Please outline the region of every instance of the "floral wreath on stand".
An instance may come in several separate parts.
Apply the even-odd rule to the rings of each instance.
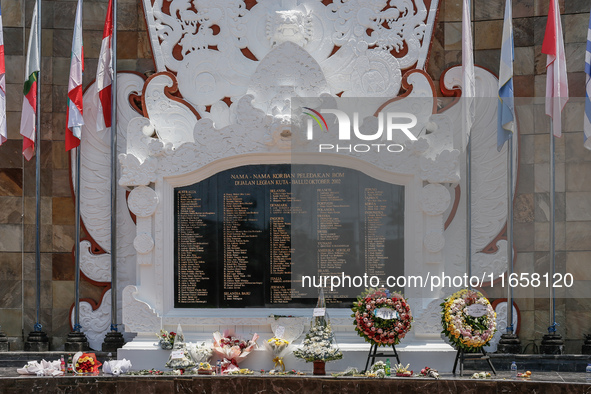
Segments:
[[[370,342],[382,346],[388,346],[397,345],[405,336],[411,328],[411,324],[413,320],[410,307],[404,297],[398,293],[391,293],[388,289],[381,288],[379,289],[369,289],[362,293],[353,304],[352,308],[354,320],[355,328],[359,336],[363,337],[366,342]]]
[[[442,333],[445,334],[455,348],[467,352],[476,352],[489,343],[496,331],[496,314],[489,301],[483,294],[475,290],[463,289],[446,298],[441,305],[442,309],[442,325],[443,329]]]

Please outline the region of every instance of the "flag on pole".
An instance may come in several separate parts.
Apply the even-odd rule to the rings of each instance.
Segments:
[[[109,0],[108,8],[104,27],[103,36],[96,76],[96,80],[98,96],[97,131],[105,130],[111,127],[111,110],[112,106],[111,99],[111,90],[113,70],[112,63],[112,59],[113,15],[113,0]]]
[[[586,85],[585,117],[584,120],[584,144],[585,148],[591,150],[591,15],[590,17],[587,41],[585,61]]]
[[[26,160],[30,160],[34,156],[35,144],[36,118],[37,110],[37,87],[38,75],[40,71],[39,44],[37,34],[37,3],[35,3],[31,24],[26,62],[25,74],[26,78],[24,85],[24,97],[22,109],[21,120],[20,133],[23,137],[23,154]]]
[[[514,47],[512,17],[512,9],[511,0],[506,0],[501,52],[499,72],[498,109],[497,150],[500,151],[505,142],[511,138],[515,129],[513,77],[514,51]]]
[[[463,82],[462,87],[464,131],[463,140],[465,148],[468,142],[472,125],[475,115],[474,103],[475,91],[475,85],[474,62],[473,55],[470,7],[470,0],[463,0],[462,35],[462,68]]]
[[[546,114],[552,117],[553,131],[554,136],[561,137],[561,113],[569,98],[567,77],[566,62],[561,22],[558,1],[556,0],[550,0],[550,3],[545,35],[542,47],[542,53],[547,54],[547,62],[546,69],[547,73],[546,86]]]
[[[68,100],[65,146],[68,151],[80,145],[81,131],[81,126],[84,125],[83,112],[83,101],[82,80],[84,68],[83,43],[82,36],[82,0],[78,0],[73,37],[70,71],[68,89]]]
[[[5,73],[5,58],[4,53],[3,30],[1,13],[0,9],[0,146],[7,140],[6,110],[6,96]]]

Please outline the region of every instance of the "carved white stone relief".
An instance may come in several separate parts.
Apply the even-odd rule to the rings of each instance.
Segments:
[[[136,286],[129,285],[124,288],[123,293],[123,322],[128,332],[158,332],[162,326],[162,320],[151,306],[137,298],[138,290]]]
[[[141,186],[136,188],[131,191],[128,197],[128,204],[129,208],[136,216],[141,217],[147,217],[151,216],[155,212],[158,202],[158,197],[153,189],[143,186]]]
[[[81,271],[85,276],[94,281],[107,284],[111,279],[111,228],[110,223],[111,211],[110,207],[111,201],[110,179],[111,173],[110,132],[96,130],[96,102],[97,98],[96,87],[92,83],[84,94],[84,110],[85,124],[82,131],[81,150],[81,215],[86,231],[105,253],[93,255],[89,241],[81,241]],[[128,211],[124,188],[119,188],[117,192],[117,274],[120,294],[124,286],[135,282],[135,263],[136,255],[133,245],[135,226]],[[139,114],[129,105],[129,94],[143,90],[144,79],[135,74],[122,73],[118,75],[118,151],[126,151],[127,129],[130,120]],[[80,310],[80,320],[84,331],[91,342],[94,349],[99,349],[105,334],[103,327],[106,313],[110,323],[110,297],[96,300],[99,305],[100,312],[92,310],[91,304],[82,302]],[[108,301],[109,306],[105,307],[103,302]]]
[[[150,252],[154,247],[154,242],[152,236],[147,233],[143,232],[138,234],[134,240],[134,247],[139,254],[144,255]]]
[[[93,311],[93,306],[84,300],[79,303],[80,313],[80,323],[82,327],[82,330],[86,336],[91,349],[100,350],[106,334],[110,331],[111,317],[111,290],[108,290],[103,296],[97,309]],[[71,326],[74,326],[74,316],[73,313],[70,317]]]
[[[498,153],[496,149],[497,117],[496,115],[498,79],[488,71],[477,67],[475,71],[477,88],[476,93],[475,110],[478,115],[471,131],[472,159],[472,234],[472,274],[480,276],[484,273],[498,275],[507,270],[507,241],[497,239],[506,224],[507,216],[507,144]],[[461,66],[451,68],[444,76],[443,81],[447,90],[461,85]],[[448,231],[452,237],[454,233],[460,237],[466,233],[465,220],[465,213],[463,209],[458,211],[454,220]],[[465,250],[459,249],[449,251],[448,260],[456,262],[458,270],[465,270]],[[455,122],[461,122],[461,106],[457,105],[444,112]],[[514,176],[517,173],[518,138],[514,134]],[[465,206],[466,184],[462,183],[462,199],[459,206]],[[484,253],[484,248],[492,246],[498,249]],[[465,173],[465,160],[461,160],[462,173]]]
[[[96,255],[91,252],[91,243],[85,240],[80,242],[80,264],[82,272],[90,279],[97,282],[110,282],[111,278],[111,254],[105,253]]]

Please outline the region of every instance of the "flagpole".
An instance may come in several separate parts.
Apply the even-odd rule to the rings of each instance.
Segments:
[[[555,138],[553,134],[553,122],[550,122],[550,213],[549,217],[550,223],[550,249],[551,271],[551,282],[554,277],[555,269]],[[549,334],[553,334],[556,332],[555,305],[555,293],[554,286],[550,286],[550,303],[549,318],[550,324],[548,328]]]
[[[86,336],[81,330],[79,311],[79,297],[80,269],[80,193],[81,189],[80,184],[80,172],[81,166],[80,161],[81,149],[81,145],[73,149],[76,149],[75,166],[75,183],[74,187],[75,193],[75,264],[75,293],[74,316],[74,324],[72,332],[70,332],[64,345],[65,351],[72,352],[83,351],[88,349],[88,344]]]
[[[41,45],[37,45],[37,53],[40,69],[37,75],[37,81],[36,85],[37,89],[37,99],[35,115],[35,127],[36,131],[35,135],[36,175],[36,209],[35,218],[36,222],[35,233],[35,250],[36,306],[36,320],[34,326],[34,331],[30,333],[25,345],[25,350],[30,351],[49,351],[49,339],[43,330],[40,321],[41,287],[41,253],[40,249],[41,223],[41,210],[40,206],[41,198],[41,178],[40,174],[41,170],[41,102]],[[36,25],[37,43],[41,43],[41,23],[42,17],[41,0],[36,0],[37,14]]]
[[[111,331],[118,332],[117,323],[117,158],[118,154],[117,149],[117,64],[116,60],[117,42],[117,0],[113,0],[113,25],[112,48],[112,67],[113,71],[111,97],[112,103],[111,108]]]
[[[508,141],[507,152],[508,167],[507,184],[508,205],[507,222],[507,249],[508,273],[507,280],[514,271],[513,250],[514,239],[513,234],[513,198],[514,192],[513,187],[514,183],[513,148],[513,143],[514,133],[512,133]],[[506,308],[507,313],[506,322],[506,332],[502,334],[497,347],[497,353],[516,354],[521,353],[521,342],[515,331],[513,316],[513,288],[508,285]]]
[[[81,330],[80,319],[80,237],[80,224],[81,220],[80,209],[81,183],[81,132],[78,137],[75,134],[73,138],[80,138],[76,147],[75,160],[75,179],[74,183],[75,197],[75,243],[74,247],[75,255],[75,292],[74,315],[74,323],[72,332],[70,332],[64,345],[66,351],[83,351],[89,348],[86,336]],[[76,34],[79,22],[81,26],[81,21],[77,17],[82,15],[82,10],[83,2],[80,0],[77,6],[73,40],[73,49],[77,38]],[[66,130],[66,149],[72,149],[68,146],[69,130]],[[70,117],[74,113],[70,111],[71,107],[67,110]],[[72,131],[77,127],[82,125],[72,126]],[[69,128],[68,123],[65,128]],[[72,56],[75,56],[73,51]],[[73,73],[71,68],[70,73]]]
[[[513,257],[513,134],[511,134],[511,138],[509,138],[508,143],[507,155],[508,157],[508,180],[507,184],[508,202],[507,233],[507,246],[508,250],[507,254],[509,275],[508,279],[509,279],[514,270]],[[507,334],[513,334],[514,330],[513,313],[512,314],[513,306],[512,308],[513,300],[513,290],[512,286],[508,286],[507,307]]]
[[[106,334],[104,341],[102,345],[102,350],[112,352],[123,346],[125,342],[121,332],[118,331],[117,274],[117,191],[118,187],[117,172],[117,159],[118,155],[117,146],[117,57],[117,0],[112,0],[112,21],[113,25],[111,42],[112,54],[111,60],[112,64],[111,99],[111,238],[110,242],[111,256],[111,321],[110,332]]]
[[[471,199],[472,181],[471,156],[471,130],[468,130],[468,139],[466,147],[466,185],[467,189],[466,204],[467,204],[466,211],[466,229],[467,233],[466,248],[467,259],[466,262],[467,266],[466,269],[468,278],[471,278],[472,272],[471,262],[472,252],[471,244],[472,220]],[[469,7],[471,11],[474,15],[474,3],[472,0],[468,0]],[[472,51],[474,47],[474,35],[471,33],[472,45]],[[469,289],[472,289],[471,281],[468,280]],[[470,30],[475,22],[471,20]],[[473,51],[470,55],[473,60]],[[472,116],[469,113],[464,116]],[[470,121],[470,129],[472,125],[472,121]]]
[[[40,323],[41,273],[40,232],[41,213],[40,209],[41,191],[41,183],[40,179],[41,165],[41,130],[40,125],[41,105],[41,71],[39,71],[37,78],[37,86],[36,125],[35,124],[36,132],[36,200],[36,231],[35,235],[36,263],[36,320],[33,331],[40,332],[42,327]],[[42,15],[41,4],[41,0],[37,0],[38,5],[37,24],[37,43],[41,43],[41,21]],[[38,45],[38,54],[39,64],[41,64],[41,45]]]
[[[81,190],[80,183],[80,173],[81,165],[80,161],[81,149],[81,144],[76,148],[76,161],[75,165],[76,169],[75,179],[75,297],[74,320],[74,324],[73,331],[79,333],[81,330],[79,311],[79,293],[80,271],[80,194]]]
[[[540,353],[545,354],[562,354],[564,349],[564,342],[561,335],[557,333],[557,327],[555,306],[555,290],[552,282],[556,269],[555,230],[555,137],[561,137],[561,113],[568,98],[568,88],[563,37],[558,0],[550,0],[546,32],[542,46],[542,52],[548,55],[547,65],[546,114],[551,117],[550,126],[550,212],[549,216],[550,232],[550,269],[548,281],[549,291],[549,321],[548,334],[544,335],[540,347]]]

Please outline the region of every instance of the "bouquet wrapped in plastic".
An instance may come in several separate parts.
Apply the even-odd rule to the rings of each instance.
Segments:
[[[192,368],[196,366],[196,364],[191,355],[190,351],[186,347],[184,340],[184,336],[180,325],[179,323],[172,350],[167,363],[166,362],[166,367],[171,368],[176,370],[183,369],[181,370]]]
[[[291,343],[285,339],[275,336],[265,341],[266,348],[272,353],[274,365],[274,369],[277,370],[285,371],[285,365],[283,359],[284,353]]]
[[[118,376],[122,374],[126,373],[131,370],[132,365],[130,361],[125,358],[121,360],[116,360],[106,361],[103,365],[103,373]]]
[[[210,345],[206,345],[205,342],[200,344],[196,344],[190,343],[186,346],[196,364],[204,363],[208,362],[212,355],[212,350]]]
[[[213,343],[213,350],[219,357],[223,359],[222,364],[222,373],[227,373],[240,370],[238,363],[245,359],[256,346],[256,341],[259,336],[255,333],[252,338],[253,339],[247,341],[241,338],[236,337],[234,333],[226,329],[222,335],[220,332],[213,333],[214,342]]]
[[[169,332],[165,330],[160,330],[159,334],[156,334],[159,339],[159,344],[162,349],[166,350],[170,350],[173,348],[173,344],[176,336],[176,332]]]
[[[21,368],[17,369],[17,373],[25,375],[50,376],[60,376],[65,374],[60,370],[60,360],[50,361],[42,360],[41,362],[33,361],[28,361],[26,365]]]
[[[95,353],[86,353],[78,352],[73,356],[73,360],[74,370],[76,374],[98,374],[99,367],[103,364],[97,360]]]

